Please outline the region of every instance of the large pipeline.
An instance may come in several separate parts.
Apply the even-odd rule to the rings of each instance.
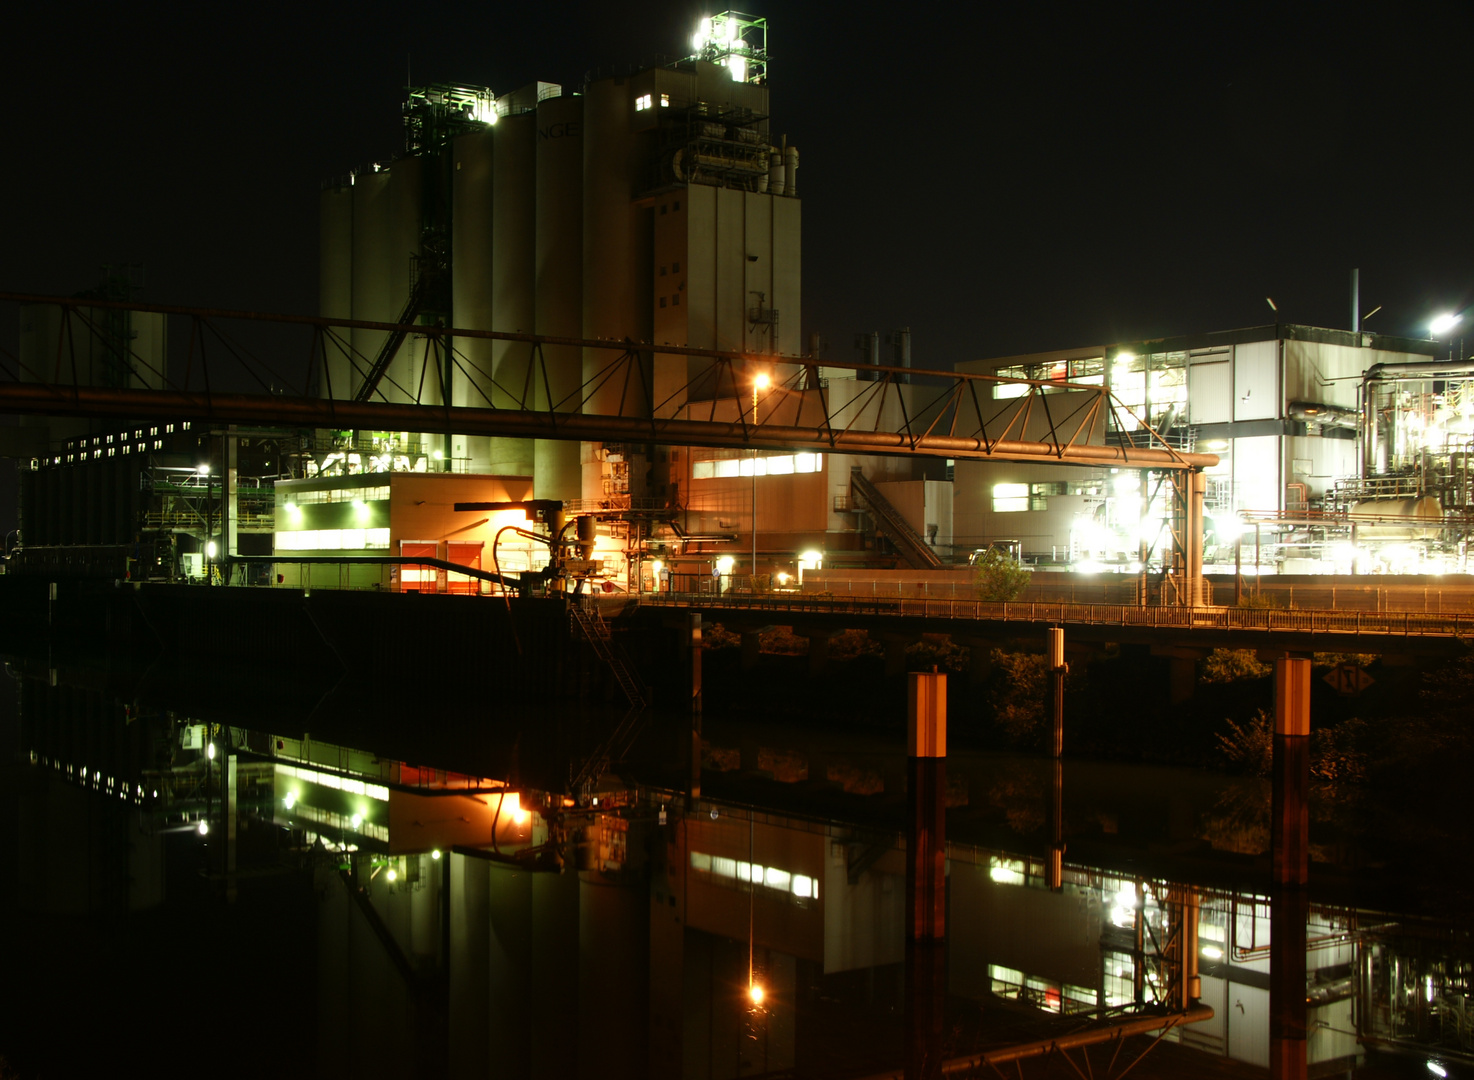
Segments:
[[[1056,444],[902,432],[839,430],[824,427],[757,425],[746,422],[639,418],[378,402],[358,402],[285,396],[70,387],[65,389],[34,383],[0,383],[0,412],[208,422],[254,424],[310,428],[350,428],[579,441],[646,442],[680,445],[896,455],[926,455],[951,458],[1022,461],[1044,464],[1132,467],[1142,469],[1197,471],[1218,464],[1218,455],[1153,448]]]

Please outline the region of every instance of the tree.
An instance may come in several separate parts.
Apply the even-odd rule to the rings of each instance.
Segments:
[[[995,548],[990,548],[979,557],[974,567],[974,581],[978,597],[986,601],[1010,601],[1018,598],[1031,581],[1032,574],[1006,553]]]

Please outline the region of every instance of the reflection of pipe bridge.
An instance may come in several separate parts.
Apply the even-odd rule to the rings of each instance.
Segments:
[[[57,362],[45,372],[0,365],[0,411],[19,414],[168,420],[579,441],[1007,461],[1158,471],[1174,477],[1172,593],[1180,603],[1196,603],[1201,588],[1203,473],[1218,457],[1177,450],[1103,386],[835,362],[824,366],[865,373],[848,396],[836,393],[818,374],[812,357],[764,355],[641,343],[310,317],[295,317],[0,293],[0,301],[61,309]],[[65,361],[66,343],[97,336],[93,309],[150,312],[189,319],[188,355],[175,357],[172,370],[186,372],[181,384],[140,356],[132,359],[150,370],[149,387],[116,388],[81,385]],[[280,356],[308,356],[313,369],[345,365],[370,392],[347,400],[351,387],[328,387],[329,398],[313,394],[310,381],[285,393],[283,375],[225,332],[221,324],[241,325],[246,337],[274,336]],[[354,347],[349,330],[418,336],[426,353],[425,376],[414,386],[399,385],[378,361]],[[491,372],[457,346],[479,339],[527,349]],[[577,373],[548,361],[547,347],[582,349],[585,360]],[[1000,382],[1022,385],[1019,396],[995,401],[991,389]],[[759,372],[769,379],[764,395],[748,392]],[[225,387],[253,384],[267,392],[228,392]],[[207,357],[205,341],[223,342]]]

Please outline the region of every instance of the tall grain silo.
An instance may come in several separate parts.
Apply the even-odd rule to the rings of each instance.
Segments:
[[[582,336],[583,236],[583,98],[568,95],[539,101],[537,108],[535,239],[535,332],[542,336],[577,338]],[[534,452],[534,497],[573,500],[581,496],[580,448],[578,443],[538,439]],[[579,411],[583,360],[579,349],[568,346],[546,346],[542,350],[547,382],[540,390],[539,405],[561,411]]]

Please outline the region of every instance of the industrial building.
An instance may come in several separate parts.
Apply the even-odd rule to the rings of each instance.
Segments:
[[[1232,572],[1236,564],[1289,573],[1426,572],[1462,569],[1471,495],[1467,463],[1474,430],[1474,366],[1436,359],[1436,342],[1285,324],[961,363],[958,370],[1065,384],[1045,391],[1065,414],[1083,387],[1109,387],[1123,437],[1216,454],[1220,463],[1205,474],[1206,572]],[[1028,561],[1082,569],[1127,568],[1161,557],[1171,492],[1148,472],[958,461],[955,468],[954,526],[959,547],[976,547],[1005,539],[1018,541]],[[1022,383],[996,383],[992,392],[1001,404],[1025,391]]]
[[[328,317],[628,343],[638,355],[639,385],[600,376],[606,353],[567,345],[464,338],[443,349],[434,340],[356,328],[342,350],[325,358],[318,391],[326,396],[504,407],[530,402],[560,410],[663,417],[742,414],[750,392],[752,410],[797,413],[820,392],[817,368],[801,368],[801,202],[798,196],[798,151],[772,123],[765,21],[726,12],[701,23],[691,58],[669,65],[591,81],[577,92],[542,81],[497,97],[487,88],[446,85],[412,88],[404,106],[406,149],[395,160],[366,166],[328,184],[322,194],[321,313]],[[714,546],[730,545],[746,573],[791,568],[800,552],[864,549],[867,538],[849,504],[852,468],[881,483],[920,483],[912,463],[817,454],[745,454],[666,447],[451,436],[439,448],[440,469],[468,474],[531,478],[535,498],[560,500],[571,513],[597,515],[607,572],[637,582],[652,561],[710,573]],[[744,354],[734,373],[723,374],[708,358],[660,352],[662,345]],[[850,378],[827,379],[830,409],[844,410],[867,386]],[[932,542],[945,544],[944,514],[932,530]],[[921,488],[897,494],[920,503]]]

